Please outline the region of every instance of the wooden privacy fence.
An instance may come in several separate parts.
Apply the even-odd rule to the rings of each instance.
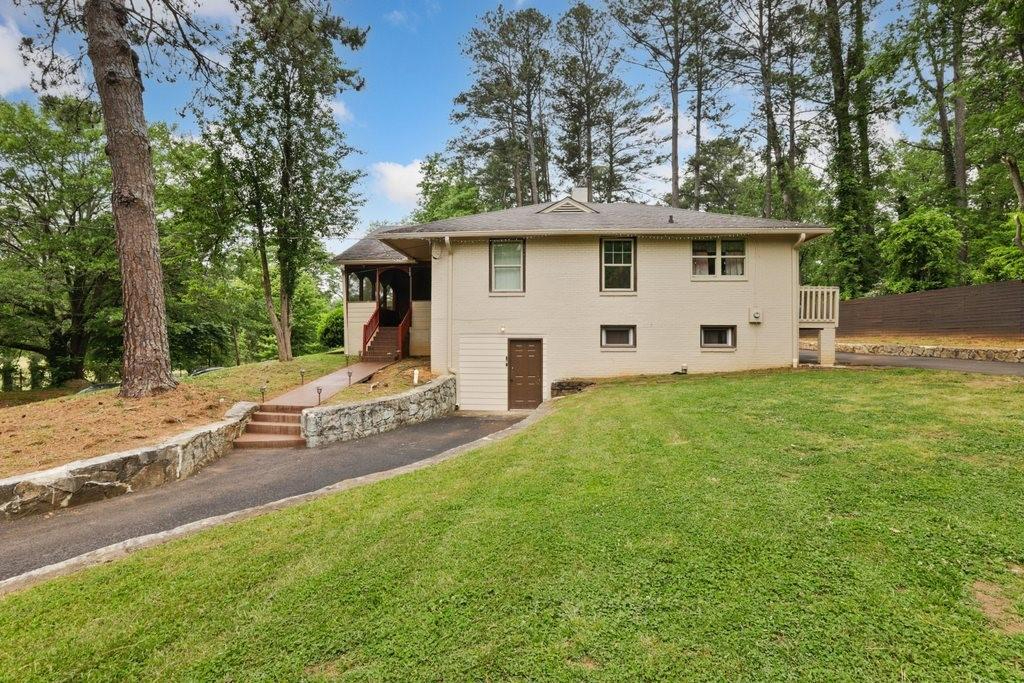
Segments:
[[[981,285],[958,287],[905,294],[841,301],[837,335],[849,337],[856,335],[894,333],[931,333],[986,336],[1024,336],[1024,281],[1008,281]]]

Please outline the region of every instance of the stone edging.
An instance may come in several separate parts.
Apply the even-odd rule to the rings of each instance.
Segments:
[[[321,406],[303,410],[301,418],[302,432],[309,448],[361,438],[445,415],[454,410],[456,398],[456,380],[454,375],[447,375],[400,394],[348,404]]]
[[[240,402],[230,408],[221,422],[201,426],[177,435],[159,444],[99,456],[32,473],[16,475],[0,480],[0,516],[9,519],[46,512],[117,496],[190,476],[207,464],[225,454],[243,430],[250,416],[258,407],[256,403]]]
[[[836,351],[847,353],[909,357],[922,357],[999,362],[1024,363],[1024,349],[952,347],[923,345],[883,344],[849,343],[836,342]],[[816,346],[802,342],[801,348],[807,350],[816,350]]]
[[[141,536],[108,546],[0,581],[0,597],[27,588],[43,581],[67,575],[92,566],[111,562],[137,551],[194,534],[206,529],[228,523],[238,522],[321,498],[331,494],[378,482],[435,465],[481,447],[502,441],[535,424],[552,411],[553,403],[549,399],[522,420],[504,429],[424,459],[398,467],[341,481],[311,492],[193,522],[165,531]]]

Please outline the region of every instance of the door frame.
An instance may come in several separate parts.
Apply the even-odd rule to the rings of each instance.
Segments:
[[[544,338],[531,336],[529,337],[508,337],[506,341],[506,406],[507,410],[519,409],[512,406],[512,359],[511,347],[514,342],[535,342],[539,344],[540,348],[540,394],[538,406],[544,401]]]

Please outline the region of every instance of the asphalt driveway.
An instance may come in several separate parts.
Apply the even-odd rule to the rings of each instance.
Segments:
[[[236,450],[202,470],[196,476],[168,485],[60,511],[49,516],[36,516],[0,523],[0,580],[136,537],[168,530],[188,523],[311,492],[337,482],[413,463],[504,429],[522,419],[524,415],[476,416],[449,416],[358,440],[314,449]]]
[[[853,366],[910,367],[949,371],[998,375],[1009,375],[1024,376],[1024,363],[1016,363],[951,359],[919,357],[908,357],[867,354],[836,353],[837,364]],[[801,363],[818,363],[818,352],[802,350],[800,354]]]

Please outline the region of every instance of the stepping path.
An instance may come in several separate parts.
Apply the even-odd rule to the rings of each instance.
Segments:
[[[235,448],[276,448],[305,446],[306,442],[301,433],[300,418],[302,410],[314,406],[353,384],[361,382],[390,363],[387,362],[368,362],[362,361],[313,380],[263,403],[247,425],[244,433],[234,441]],[[321,390],[319,397],[317,391],[318,386]]]

